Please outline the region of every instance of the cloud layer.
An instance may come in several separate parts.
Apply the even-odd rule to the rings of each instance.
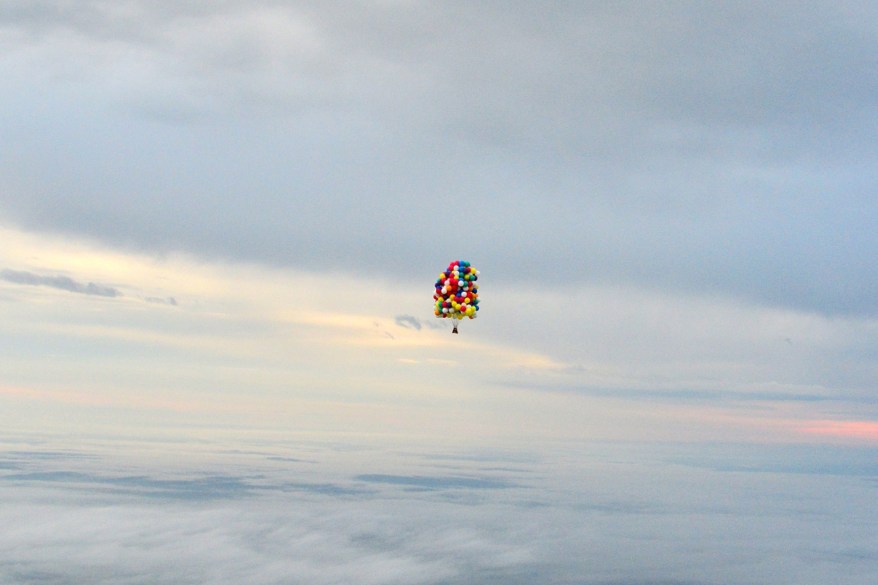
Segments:
[[[94,0],[67,7],[43,2],[7,3],[0,15],[1,71],[6,81],[0,99],[10,146],[2,172],[10,186],[0,197],[0,210],[7,219],[32,228],[82,234],[144,250],[174,251],[308,268],[417,278],[463,252],[499,282],[616,283],[727,296],[833,314],[876,315],[874,204],[878,80],[871,60],[878,48],[871,8],[855,2],[777,2],[767,6],[674,2],[651,6],[589,2],[557,4],[378,3],[214,3],[208,8],[193,3],[128,1],[111,5]]]
[[[0,582],[51,584],[96,582],[113,585],[131,582],[182,583],[440,584],[544,583],[551,585],[766,583],[785,582],[814,585],[830,580],[845,585],[861,584],[875,578],[872,501],[875,466],[868,454],[849,449],[697,448],[667,444],[659,447],[605,444],[552,452],[532,444],[528,451],[459,452],[366,447],[363,442],[323,444],[286,437],[279,443],[235,441],[236,451],[219,444],[193,451],[191,444],[125,442],[131,451],[10,449],[0,451],[0,519],[5,527],[0,538]],[[167,467],[136,458],[158,447],[175,449],[177,463]],[[7,446],[22,439],[6,435]],[[867,466],[865,480],[856,464]],[[814,466],[815,457],[830,467]]]
[[[34,274],[26,271],[17,271],[3,268],[0,272],[0,279],[11,283],[36,286],[45,286],[71,292],[104,297],[117,297],[121,293],[115,288],[90,282],[83,284],[67,276],[60,275],[56,276],[47,276]]]

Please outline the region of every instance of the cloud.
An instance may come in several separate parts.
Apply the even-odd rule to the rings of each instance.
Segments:
[[[423,327],[421,320],[413,316],[409,315],[396,315],[395,320],[396,324],[401,327],[414,329],[420,331]]]
[[[399,451],[400,444],[261,442],[254,454],[236,453],[233,474],[216,475],[211,469],[229,469],[229,452],[212,452],[206,443],[159,443],[177,454],[172,469],[149,457],[114,451],[64,453],[17,450],[12,458],[23,468],[0,473],[0,520],[6,528],[0,535],[0,580],[64,585],[98,578],[108,585],[147,580],[152,583],[250,583],[265,585],[301,581],[319,585],[348,582],[378,585],[446,583],[450,585],[529,584],[537,582],[549,585],[632,583],[639,585],[768,582],[779,572],[848,585],[858,585],[874,574],[871,534],[874,461],[865,450],[837,447],[700,444],[553,444],[554,450],[530,444],[526,451],[481,452],[478,448],[444,452],[442,462],[470,472],[465,475],[444,475],[429,452]],[[502,486],[457,480],[486,478],[476,470],[487,467]],[[291,461],[264,458],[266,450],[292,454]],[[129,436],[125,445],[154,450],[156,443],[139,444]],[[319,463],[300,467],[300,450]],[[502,471],[497,463],[516,460],[516,471]],[[366,481],[371,490],[340,490]],[[448,498],[448,492],[470,494],[468,498]],[[288,489],[299,481],[312,488]]]
[[[878,146],[868,125],[878,111],[878,77],[871,66],[878,36],[863,24],[878,16],[862,3],[817,1],[763,5],[675,2],[652,5],[518,2],[515,11],[497,3],[260,4],[232,1],[209,5],[131,0],[117,6],[94,1],[72,9],[41,2],[5,8],[0,14],[3,123],[8,142],[15,145],[2,169],[7,187],[0,196],[2,218],[33,230],[89,235],[118,246],[158,253],[182,251],[203,257],[254,261],[327,273],[335,271],[414,281],[464,250],[494,283],[623,284],[841,315],[876,316],[878,278],[869,263],[878,251],[872,223]]]
[[[842,439],[864,440],[872,442],[878,442],[878,422],[872,421],[824,421],[813,421],[806,423],[802,429],[804,433],[812,434],[821,436],[838,437]]]
[[[260,477],[243,477],[227,475],[206,475],[173,479],[142,476],[108,475],[75,471],[31,471],[0,476],[0,482],[12,482],[16,484],[37,486],[52,484],[72,489],[89,490],[99,490],[103,493],[150,499],[207,501],[252,496],[265,491],[280,491],[288,493],[308,493],[339,497],[348,496],[362,496],[374,493],[369,490],[347,485],[328,483],[288,482],[272,485]],[[22,469],[22,464],[9,463],[8,469]],[[0,469],[5,465],[0,461]]]
[[[434,329],[447,329],[446,324],[433,319],[423,319],[410,315],[397,315],[394,319],[397,326],[409,329],[413,329],[419,331],[423,328]]]
[[[44,286],[81,294],[114,298],[122,295],[116,288],[90,282],[83,284],[69,277],[61,275],[55,276],[43,276],[24,271],[18,271],[4,268],[0,273],[0,279],[16,284],[36,286]]]
[[[612,388],[592,386],[571,386],[546,384],[538,386],[525,383],[516,384],[505,380],[502,385],[506,387],[512,386],[558,392],[571,392],[586,396],[627,400],[639,402],[666,402],[670,404],[697,404],[722,403],[726,404],[770,402],[796,402],[813,403],[830,401],[834,399],[831,395],[814,393],[798,393],[791,391],[785,391],[764,389],[748,391],[737,391],[725,389],[684,389],[640,388]],[[854,401],[853,396],[847,399]]]
[[[381,494],[357,486],[361,481],[325,482],[328,473],[311,466],[309,471],[295,466],[299,458],[249,465],[265,458],[249,458],[241,476],[204,474],[197,471],[188,476],[139,467],[143,474],[118,476],[111,461],[73,464],[64,459],[35,452],[31,459],[20,453],[14,459],[29,469],[0,475],[0,493],[16,506],[0,508],[0,518],[6,523],[24,514],[33,519],[24,530],[7,532],[0,538],[0,577],[39,583],[75,582],[89,575],[101,574],[106,583],[119,583],[148,576],[155,583],[237,582],[278,583],[301,579],[315,584],[349,582],[380,584],[404,583],[464,582],[483,571],[512,575],[529,560],[524,546],[494,531],[471,523],[471,508],[438,500],[433,504],[405,499],[390,505]],[[443,489],[479,489],[466,484],[456,483]],[[118,546],[132,554],[108,554]],[[42,545],[40,553],[28,547],[38,542]]]
[[[159,304],[163,304],[173,306],[178,306],[178,303],[175,297],[168,297],[164,298],[158,297],[146,297],[144,300],[150,303]]]
[[[382,474],[363,474],[355,477],[356,480],[373,483],[387,484],[426,490],[461,489],[499,489],[513,487],[514,484],[499,479],[480,477],[442,476],[406,476]]]

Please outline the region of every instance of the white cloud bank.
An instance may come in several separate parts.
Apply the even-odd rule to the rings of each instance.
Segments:
[[[0,456],[0,583],[64,584],[88,582],[115,585],[134,582],[189,584],[199,583],[272,585],[281,583],[399,585],[409,584],[486,585],[497,583],[554,585],[768,583],[861,585],[878,576],[875,558],[873,488],[867,479],[876,469],[868,454],[836,449],[827,451],[663,445],[530,443],[524,451],[420,451],[401,444],[365,442],[320,444],[289,433],[274,436],[270,445],[249,439],[199,444],[124,440],[125,450],[106,444],[98,450],[70,451],[70,446],[45,453],[31,446],[9,450],[17,439],[6,434]],[[397,474],[398,481],[363,483],[361,471]],[[442,481],[443,476],[494,479],[490,482]],[[53,441],[45,435],[30,435],[30,440]],[[197,479],[201,473],[214,476],[213,482]],[[92,437],[97,444],[115,437]]]

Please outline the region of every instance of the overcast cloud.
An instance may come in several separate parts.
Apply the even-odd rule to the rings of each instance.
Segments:
[[[560,3],[287,2],[243,3],[132,2],[5,2],[1,11],[0,101],[6,138],[1,170],[8,186],[0,196],[0,211],[7,220],[36,229],[77,233],[144,250],[184,250],[208,257],[243,259],[311,269],[375,273],[394,266],[388,277],[422,278],[432,265],[463,253],[489,268],[495,281],[625,283],[665,290],[718,294],[832,314],[875,315],[875,207],[878,80],[875,10],[860,2]]]

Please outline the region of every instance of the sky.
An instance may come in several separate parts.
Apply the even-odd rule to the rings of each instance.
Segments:
[[[878,543],[868,529],[876,487],[878,340],[878,8],[867,2],[552,2],[286,1],[0,0],[0,492],[3,525],[39,520],[0,538],[0,583],[151,582],[360,583],[515,583],[687,585],[730,583],[872,583],[878,575]],[[432,313],[433,282],[457,258],[479,268],[481,311],[456,334]],[[79,525],[95,514],[106,531]],[[846,545],[828,545],[820,531],[835,534]]]

